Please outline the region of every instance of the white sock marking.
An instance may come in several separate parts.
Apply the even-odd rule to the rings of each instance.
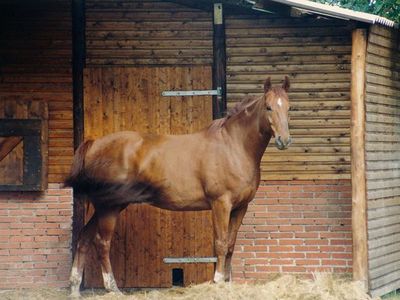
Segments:
[[[214,282],[218,283],[219,282],[224,281],[224,274],[220,273],[221,272],[216,271],[214,277]]]

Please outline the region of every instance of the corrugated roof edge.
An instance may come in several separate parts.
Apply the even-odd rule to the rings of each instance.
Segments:
[[[309,11],[315,13],[332,17],[337,18],[353,20],[366,23],[373,24],[378,24],[383,25],[388,27],[399,28],[399,24],[395,23],[395,22],[386,18],[380,16],[362,12],[354,11],[352,10],[326,4],[318,3],[306,0],[270,0],[270,1],[279,3],[298,8]],[[258,2],[256,1],[247,1],[250,2]]]

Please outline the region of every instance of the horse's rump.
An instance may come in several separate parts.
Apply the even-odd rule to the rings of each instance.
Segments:
[[[160,189],[149,183],[137,181],[117,182],[111,182],[96,178],[96,170],[87,170],[88,166],[85,165],[85,157],[87,152],[94,142],[93,140],[88,140],[81,144],[78,148],[75,154],[70,174],[66,179],[64,183],[65,187],[72,187],[74,191],[74,195],[79,199],[84,197],[88,197],[95,207],[102,208],[126,205],[130,203],[142,203],[147,202],[151,199],[160,198]]]

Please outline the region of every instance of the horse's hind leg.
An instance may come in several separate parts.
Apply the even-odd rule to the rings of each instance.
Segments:
[[[99,258],[101,262],[101,266],[103,279],[105,289],[110,292],[115,292],[120,293],[118,288],[113,274],[109,255],[110,253],[111,241],[116,225],[118,216],[122,208],[117,207],[112,209],[108,211],[103,211],[99,212],[98,218],[98,222],[97,231],[94,242]]]
[[[71,289],[71,297],[80,297],[80,287],[82,280],[83,269],[85,264],[87,254],[89,250],[94,237],[96,232],[97,218],[96,214],[94,214],[87,224],[84,227],[81,231],[79,235],[76,252],[73,263],[70,277]]]

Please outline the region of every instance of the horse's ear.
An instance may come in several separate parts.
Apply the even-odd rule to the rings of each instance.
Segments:
[[[264,93],[267,93],[271,88],[271,79],[272,78],[268,77],[265,82],[264,85]]]
[[[284,81],[282,85],[282,87],[287,93],[290,87],[290,81],[288,76],[285,76]]]

